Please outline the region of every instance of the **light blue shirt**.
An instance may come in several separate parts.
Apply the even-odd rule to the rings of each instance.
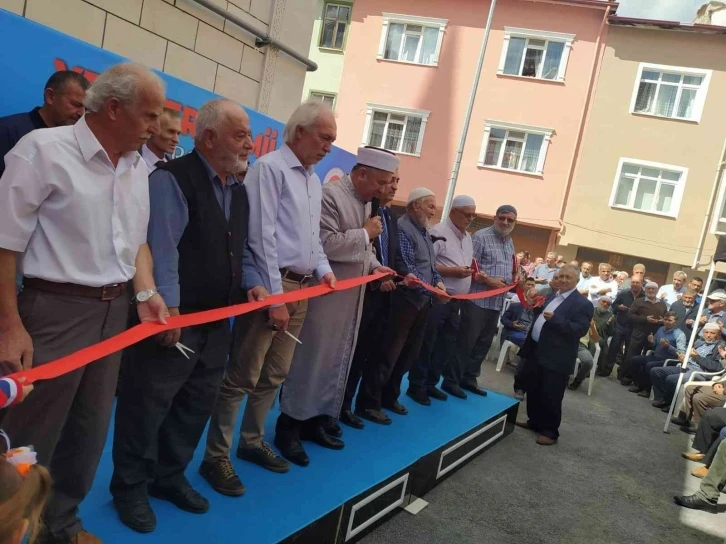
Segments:
[[[552,300],[550,301],[536,320],[533,326],[531,336],[534,341],[539,342],[541,331],[546,321],[544,317],[544,312],[549,312],[554,313],[557,308],[576,290],[576,288],[564,293],[558,292]]]
[[[250,205],[249,246],[264,285],[271,294],[283,293],[280,269],[286,269],[299,274],[315,274],[319,279],[332,271],[320,241],[320,224],[322,193],[321,182],[312,167],[304,168],[289,146],[285,145],[280,149],[267,154],[256,161],[247,174],[244,181]]]
[[[480,272],[484,273],[491,278],[502,278],[507,285],[513,282],[514,246],[510,236],[501,236],[493,226],[478,230],[472,237],[473,255],[477,262]],[[502,309],[507,294],[500,295],[471,301],[479,307],[498,311]],[[471,281],[470,293],[491,290],[487,286]]]

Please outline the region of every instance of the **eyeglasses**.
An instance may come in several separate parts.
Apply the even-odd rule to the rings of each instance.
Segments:
[[[467,213],[462,210],[458,208],[455,208],[458,212],[468,219],[471,220],[475,219],[477,216],[477,214],[475,213]]]
[[[499,216],[497,216],[496,219],[501,222],[505,223],[512,224],[516,222],[516,219],[507,217]]]

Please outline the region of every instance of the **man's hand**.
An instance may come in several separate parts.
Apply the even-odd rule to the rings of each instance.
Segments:
[[[414,288],[418,286],[418,279],[414,274],[410,273],[405,276],[403,283],[405,287],[410,288]]]
[[[372,274],[382,273],[387,275],[379,281],[387,281],[397,274],[393,269],[385,266],[379,266],[371,271]]]
[[[693,348],[691,350],[691,357],[699,357],[699,355],[697,351]]]
[[[381,282],[379,288],[381,292],[390,292],[396,289],[396,285],[394,281],[390,280],[386,280]]]
[[[654,336],[652,333],[648,335],[647,340],[649,344],[653,344],[654,342]]]
[[[664,348],[669,348],[670,346],[670,344],[668,340],[664,338],[662,338],[660,342],[662,346],[666,347]]]
[[[708,320],[708,317],[706,316],[701,316],[700,320],[699,318],[699,323],[700,325],[704,325]]]
[[[655,324],[659,323],[659,320],[656,318],[652,316],[647,316],[646,319],[648,323]]]
[[[440,302],[446,303],[450,301],[450,297],[443,295],[435,295],[437,300]],[[436,285],[437,288],[445,293],[447,292],[446,288],[443,282],[438,282]]]
[[[610,290],[610,288],[606,287],[604,288],[603,288],[598,291],[598,295],[602,295],[600,296],[607,294]]]
[[[722,345],[724,344],[719,344],[718,346],[718,350],[720,355],[722,358],[726,358],[726,346]]]
[[[21,398],[19,402],[23,402],[32,391],[33,391],[34,387],[32,384],[24,385],[22,385],[26,382],[26,378],[22,377],[17,380],[20,385],[21,383],[22,392],[21,394]]]
[[[264,286],[256,286],[249,290],[248,290],[247,294],[248,302],[252,302],[261,301],[265,300],[271,294],[266,290]]]
[[[286,305],[282,305],[282,306],[274,308],[269,308],[269,323],[272,329],[278,331],[283,331],[287,330],[288,325],[290,317],[287,309]]]
[[[0,367],[9,367],[11,373],[19,372],[23,370],[28,370],[32,368],[33,350],[33,345],[32,340],[23,325],[19,318],[15,322],[5,327],[0,327]]]
[[[383,230],[381,219],[379,216],[374,216],[374,217],[367,219],[364,224],[364,228],[368,234],[369,239],[373,240],[381,234]]]
[[[489,277],[485,274],[481,272],[479,272],[473,277],[474,281],[478,283],[483,285],[487,285]]]
[[[685,322],[687,326],[689,326],[693,324],[694,323],[694,319],[687,319],[689,320],[685,320],[687,321]]]
[[[178,342],[180,338],[181,328],[170,329],[172,330],[163,331],[157,335],[157,339],[162,346],[167,347],[172,347]],[[178,316],[180,315],[178,307],[173,307],[168,309],[167,315],[172,316]]]
[[[469,266],[462,266],[458,267],[455,267],[455,277],[463,279],[468,277],[471,276],[472,270]]]
[[[536,284],[545,284],[549,282],[550,281],[546,278],[535,278],[535,280],[534,280]]]
[[[545,320],[550,320],[553,316],[553,312],[548,312],[546,311],[542,314]]]
[[[321,283],[326,284],[332,289],[336,288],[335,287],[336,282],[336,278],[333,272],[329,272],[322,277]]]
[[[500,288],[508,286],[507,285],[502,278],[488,278],[487,282],[486,283],[490,288],[495,289]]]
[[[513,324],[514,328],[521,331],[526,329],[525,325],[522,324],[518,321],[514,321]]]
[[[159,322],[166,325],[166,319],[170,314],[168,309],[163,299],[160,294],[155,294],[145,302],[139,302],[137,305],[137,310],[139,318],[142,323],[149,322]]]
[[[682,362],[685,358],[685,354],[678,354],[678,360]]]
[[[621,311],[628,311],[629,308],[626,306],[622,304],[621,303],[618,307],[618,310]]]

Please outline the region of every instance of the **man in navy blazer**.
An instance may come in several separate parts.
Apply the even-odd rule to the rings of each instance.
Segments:
[[[524,377],[527,393],[527,422],[516,422],[517,426],[535,431],[537,435],[536,442],[541,445],[554,445],[559,436],[562,402],[569,377],[573,373],[580,339],[587,333],[594,311],[592,303],[575,289],[579,280],[579,271],[576,266],[566,265],[559,270],[554,279],[558,290],[548,296],[544,304],[535,310],[534,321],[519,355],[525,360]]]

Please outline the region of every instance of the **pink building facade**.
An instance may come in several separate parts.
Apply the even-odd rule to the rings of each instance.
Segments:
[[[555,244],[572,175],[607,30],[606,17],[614,11],[613,3],[596,0],[500,0],[496,8],[455,193],[474,196],[483,225],[501,203],[516,205],[520,219],[515,238],[517,248],[539,254]],[[339,145],[352,150],[361,145],[378,145],[396,152],[401,156],[401,182],[397,201],[403,202],[412,188],[426,185],[437,194],[439,207],[443,205],[469,98],[490,4],[479,0],[355,0],[337,109]]]

